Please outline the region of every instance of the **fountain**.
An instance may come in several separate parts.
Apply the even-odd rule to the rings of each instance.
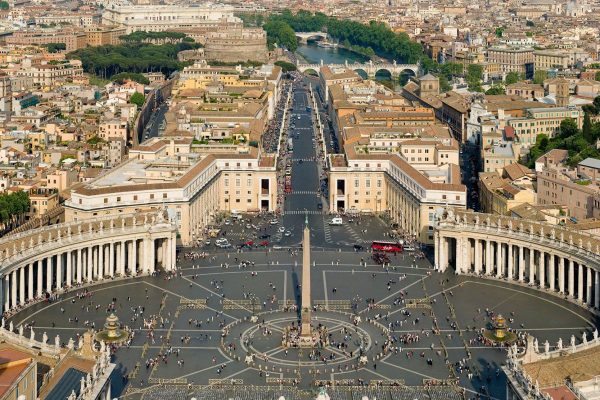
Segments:
[[[129,332],[125,330],[121,330],[119,320],[117,316],[112,312],[106,319],[106,321],[104,325],[104,329],[100,331],[95,335],[95,339],[100,342],[111,343],[121,343],[125,341],[129,338]]]
[[[492,329],[485,329],[484,336],[490,340],[499,343],[511,343],[517,339],[516,333],[508,331],[508,327],[505,318],[500,314],[493,318],[492,325]]]

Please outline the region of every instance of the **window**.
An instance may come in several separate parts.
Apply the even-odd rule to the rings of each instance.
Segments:
[[[162,198],[163,196],[163,199],[167,198],[167,193],[163,193]]]
[[[236,178],[236,182],[235,183],[236,187],[239,187],[240,185],[240,179],[238,178]]]
[[[446,200],[445,199],[448,197],[446,195],[442,195],[442,199]]]
[[[236,199],[236,203],[240,203],[240,199],[238,199],[240,198]]]
[[[224,186],[229,186],[229,180],[230,179],[226,178],[224,180]]]
[[[359,187],[359,181],[360,180],[356,179],[355,178],[354,185],[356,188]]]
[[[134,201],[137,201],[138,200],[138,196],[136,195],[134,195],[133,198]]]
[[[108,202],[108,198],[104,198],[103,200],[104,204],[107,204]]]
[[[122,201],[121,200],[121,197],[117,197],[116,200],[118,202]]]
[[[249,178],[247,180],[247,186],[251,186],[252,182],[252,180],[253,179]]]
[[[154,193],[150,194],[150,199],[154,199],[154,194],[152,194]]]

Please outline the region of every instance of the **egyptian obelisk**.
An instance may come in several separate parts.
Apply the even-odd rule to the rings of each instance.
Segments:
[[[311,314],[311,289],[310,266],[310,230],[308,224],[308,217],[306,216],[303,234],[303,255],[302,276],[301,307],[302,305],[301,314],[301,336],[300,341],[306,343],[307,341],[312,343]]]

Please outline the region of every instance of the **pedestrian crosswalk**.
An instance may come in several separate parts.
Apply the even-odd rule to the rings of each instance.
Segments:
[[[292,162],[301,162],[299,161],[306,162],[312,162],[316,161],[316,157],[313,157],[309,158],[294,158],[293,157]]]
[[[308,210],[289,210],[282,213],[285,215],[306,215],[304,214],[311,215],[322,215],[326,214],[322,211]]]
[[[286,194],[289,195],[315,195],[320,194],[316,191],[310,191],[296,190],[291,191],[293,192]]]

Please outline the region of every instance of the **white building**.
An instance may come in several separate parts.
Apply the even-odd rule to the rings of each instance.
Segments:
[[[225,22],[241,23],[240,19],[234,16],[234,8],[229,6],[209,4],[202,6],[147,5],[125,6],[119,6],[113,5],[105,9],[102,18],[102,23],[106,25],[125,27],[128,34],[135,31],[166,31],[174,29],[202,27],[209,28],[216,27]]]

